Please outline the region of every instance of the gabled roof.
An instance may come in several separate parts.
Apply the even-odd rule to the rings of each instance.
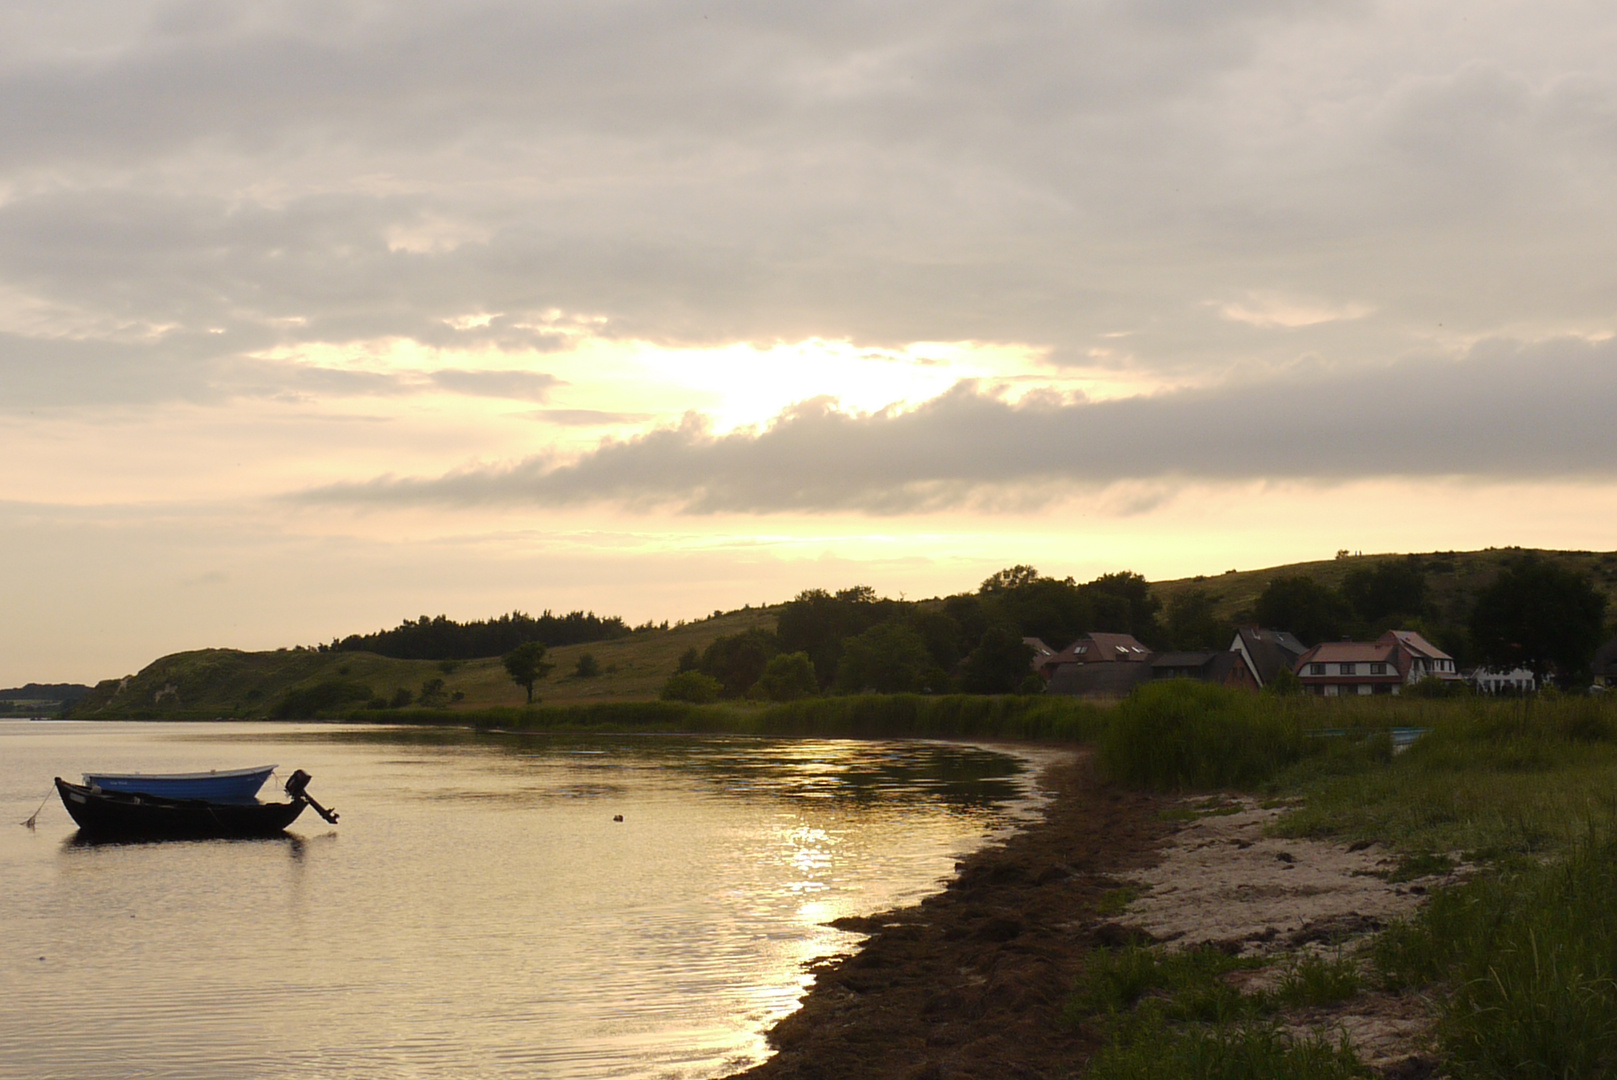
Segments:
[[[1098,632],[1086,635],[1074,642],[1052,659],[1063,663],[1132,662],[1146,662],[1152,655],[1152,651],[1131,635]]]
[[[1034,659],[1035,663],[1047,657],[1056,655],[1056,651],[1037,637],[1023,637],[1022,642],[1034,650]]]
[[[1254,627],[1239,628],[1231,646],[1232,650],[1244,651],[1249,658],[1253,667],[1252,673],[1260,686],[1265,685],[1282,670],[1291,670],[1301,655],[1307,651],[1307,647],[1290,632]]]
[[[1406,630],[1388,630],[1377,643],[1390,643],[1389,638],[1401,644],[1415,656],[1431,659],[1453,659],[1450,655],[1439,649],[1417,632]]]
[[[1260,645],[1277,648],[1298,657],[1309,648],[1288,631],[1251,627],[1244,627],[1237,630],[1237,635],[1249,648]]]
[[[1348,663],[1371,662],[1396,663],[1398,656],[1397,644],[1379,642],[1373,643],[1345,641],[1324,643],[1305,653],[1299,660],[1303,663]]]

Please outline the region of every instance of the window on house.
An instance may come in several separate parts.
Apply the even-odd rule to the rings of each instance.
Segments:
[[[1373,675],[1382,675],[1386,674],[1386,663],[1372,663],[1370,666],[1370,673]]]
[[[1339,669],[1339,675],[1356,675],[1356,663],[1342,663],[1338,665]]]
[[[1310,675],[1322,675],[1326,674],[1326,665],[1323,663],[1310,663]]]

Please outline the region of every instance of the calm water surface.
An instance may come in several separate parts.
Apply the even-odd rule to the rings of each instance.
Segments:
[[[1029,808],[1026,763],[989,750],[937,744],[668,737],[480,736],[462,732],[265,724],[81,724],[0,722],[0,1078],[714,1077],[764,1058],[763,1031],[794,1007],[807,983],[804,962],[850,948],[858,939],[822,924],[912,901],[941,886],[956,859]],[[275,786],[296,767],[312,772],[311,794],[344,816],[334,828],[307,811],[286,839],[85,845],[52,791],[34,832],[20,827],[58,775],[76,781],[83,771],[185,771],[279,763]]]

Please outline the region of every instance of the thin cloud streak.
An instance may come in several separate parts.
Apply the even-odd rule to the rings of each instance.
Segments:
[[[1498,341],[1475,346],[1464,362],[1425,361],[1096,402],[1034,392],[1015,402],[967,382],[911,411],[848,413],[826,398],[800,403],[764,429],[717,435],[700,416],[626,440],[609,440],[573,462],[543,454],[506,467],[464,469],[434,479],[388,477],[315,489],[290,497],[312,505],[525,504],[543,507],[612,502],[638,508],[673,507],[692,513],[862,512],[876,514],[932,512],[1064,487],[1093,490],[1126,481],[1312,479],[1334,483],[1374,477],[1474,477],[1494,480],[1612,478],[1617,468],[1617,344],[1564,339],[1530,346]]]

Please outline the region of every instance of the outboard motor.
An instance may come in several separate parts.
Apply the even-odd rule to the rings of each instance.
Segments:
[[[298,769],[293,772],[286,782],[284,788],[287,795],[295,801],[303,801],[313,808],[328,823],[337,824],[339,816],[335,810],[328,810],[307,794],[306,788],[312,777],[305,770]]]

